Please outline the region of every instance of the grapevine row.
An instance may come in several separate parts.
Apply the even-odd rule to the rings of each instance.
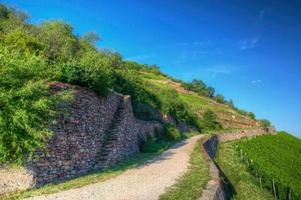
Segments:
[[[245,139],[235,142],[235,149],[238,151],[243,162],[247,164],[251,172],[257,179],[259,185],[263,188],[269,189],[274,195],[275,199],[294,200],[301,200],[301,194],[301,141],[298,139],[285,133],[280,133],[275,136],[269,135],[261,136],[250,139]]]

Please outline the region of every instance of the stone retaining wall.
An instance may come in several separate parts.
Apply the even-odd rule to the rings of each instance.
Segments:
[[[222,187],[222,183],[220,177],[220,173],[217,166],[215,165],[214,160],[215,156],[217,152],[219,143],[229,141],[235,140],[246,137],[252,137],[260,135],[269,134],[274,134],[276,129],[272,128],[258,128],[256,129],[242,130],[235,132],[228,133],[224,133],[219,135],[214,135],[210,137],[206,140],[204,141],[203,146],[205,153],[210,159],[208,159],[210,172],[209,173],[210,179],[207,184],[205,189],[203,190],[202,197],[198,200],[226,200],[226,197]]]
[[[134,154],[139,152],[140,139],[149,137],[146,135],[155,135],[154,130],[163,126],[159,123],[136,120],[133,115],[131,101],[130,97],[115,93],[110,94],[107,98],[101,98],[93,92],[83,88],[60,83],[51,84],[51,92],[53,93],[72,88],[75,92],[74,100],[68,104],[60,105],[69,111],[69,115],[59,115],[57,118],[57,124],[50,129],[55,133],[46,143],[46,152],[38,148],[35,155],[28,163],[26,167],[18,169],[0,168],[0,194],[6,192],[17,190],[23,190],[27,188],[36,187],[48,183],[60,181],[72,178],[89,172],[95,170],[99,170],[113,165],[120,161],[127,159]],[[121,105],[123,107],[120,120],[114,127],[117,129],[116,140],[111,148],[105,164],[101,162],[99,158],[106,134],[110,134],[109,130],[114,122],[114,119],[120,110]]]

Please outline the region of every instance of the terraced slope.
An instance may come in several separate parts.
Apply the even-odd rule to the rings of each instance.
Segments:
[[[157,75],[149,73],[141,73],[145,82],[150,85],[152,85],[156,87],[170,89],[175,91],[184,102],[188,105],[191,110],[201,117],[206,110],[212,110],[216,115],[218,121],[222,124],[223,128],[230,129],[245,129],[259,127],[262,125],[258,121],[254,120],[249,117],[239,114],[238,112],[227,105],[219,103],[209,98],[203,97],[194,92],[185,90],[180,82],[176,82],[168,78],[161,75]]]

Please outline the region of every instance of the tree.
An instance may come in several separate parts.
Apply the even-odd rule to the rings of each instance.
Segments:
[[[65,62],[75,57],[75,56],[79,49],[79,41],[77,37],[73,34],[73,28],[68,24],[62,21],[54,20],[53,21],[49,21],[42,23],[39,27],[37,34],[37,36],[39,39],[45,46],[44,54],[47,59],[57,62]]]
[[[201,95],[205,96],[206,92],[206,87],[207,87],[205,83],[201,80],[194,79],[191,83],[193,88],[193,92],[194,91],[200,95]]]
[[[230,99],[228,103],[228,104],[231,108],[235,109],[235,107],[234,103],[232,99]]]
[[[125,69],[128,69],[138,71],[141,69],[141,65],[136,62],[132,61],[124,61],[123,64]]]
[[[214,96],[215,90],[213,87],[209,86],[209,88],[208,86],[206,90],[207,92],[207,96],[211,98],[215,97]]]
[[[0,18],[2,18],[7,19],[10,12],[8,8],[2,4],[0,4]]]
[[[193,85],[190,83],[182,83],[183,88],[188,91],[188,93],[193,90]]]
[[[217,94],[215,98],[215,100],[219,103],[223,103],[221,104],[225,103],[225,100],[223,95],[219,94]]]
[[[253,112],[249,112],[248,115],[250,118],[256,120],[256,117],[254,113]]]
[[[89,32],[85,34],[81,39],[92,45],[95,45],[96,42],[100,40],[100,36],[95,32]]]
[[[264,119],[260,120],[260,121],[262,125],[262,126],[267,128],[267,127],[271,126],[271,125],[270,121],[266,119]]]

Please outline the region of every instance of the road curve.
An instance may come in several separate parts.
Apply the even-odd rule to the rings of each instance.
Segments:
[[[177,178],[184,174],[188,168],[190,155],[198,139],[203,136],[198,135],[190,138],[175,145],[168,150],[157,157],[149,161],[145,164],[133,169],[131,169],[116,177],[103,182],[96,183],[79,188],[63,191],[58,193],[40,196],[30,198],[28,199],[35,200],[90,200],[155,200],[164,192],[165,188],[169,187],[175,183]]]

